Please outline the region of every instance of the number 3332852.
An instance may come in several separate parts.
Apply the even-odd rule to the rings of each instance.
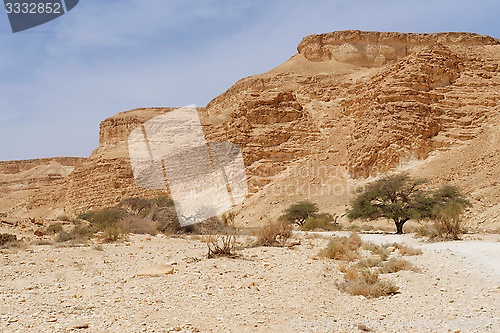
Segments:
[[[61,14],[61,3],[5,3],[6,10],[7,14],[12,14],[10,13],[17,14]]]

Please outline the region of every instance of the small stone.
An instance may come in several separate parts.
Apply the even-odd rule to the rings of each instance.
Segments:
[[[81,320],[75,320],[69,325],[70,329],[85,329],[89,328],[89,324],[85,321]]]
[[[144,276],[157,277],[174,273],[174,267],[170,265],[154,265],[156,266],[145,267],[139,270],[136,276]]]

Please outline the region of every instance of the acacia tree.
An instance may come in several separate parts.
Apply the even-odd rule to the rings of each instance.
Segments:
[[[410,177],[407,173],[400,174],[387,176],[367,186],[353,201],[347,215],[350,220],[359,219],[371,220],[379,218],[387,218],[393,220],[396,226],[396,234],[402,234],[404,224],[411,219],[417,220],[442,218],[444,216],[456,219],[470,204],[457,187],[446,185],[431,193],[426,192],[422,187],[427,182],[423,179],[415,178]]]
[[[304,201],[293,204],[283,212],[285,213],[279,219],[294,223],[300,226],[304,225],[307,219],[315,215],[319,210],[316,204],[312,203],[308,201]]]
[[[393,220],[396,226],[397,233],[402,235],[404,224],[411,219],[421,219],[429,216],[432,208],[432,201],[421,188],[426,181],[422,179],[413,179],[407,173],[402,174],[387,176],[367,186],[354,200],[351,205],[351,209],[348,210],[347,217],[351,220],[360,219],[371,220],[379,218],[387,218]]]

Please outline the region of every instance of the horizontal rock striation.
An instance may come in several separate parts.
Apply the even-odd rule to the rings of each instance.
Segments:
[[[488,36],[484,36],[472,33],[451,32],[427,34],[388,32],[370,32],[354,30],[348,30],[316,35],[311,35],[304,38],[298,46],[298,52],[310,61],[326,61],[333,60],[361,66],[380,66],[390,62],[395,62],[430,45],[437,43],[445,45],[476,46],[500,44],[499,40]]]

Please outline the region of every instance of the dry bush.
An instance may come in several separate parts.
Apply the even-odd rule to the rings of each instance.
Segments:
[[[160,230],[160,223],[153,221],[149,219],[137,216],[131,215],[125,217],[121,222],[121,228],[124,233],[145,234],[156,235]]]
[[[435,236],[435,231],[430,225],[426,224],[422,224],[417,227],[416,227],[414,231],[415,235],[416,238],[420,238],[425,237],[431,238],[434,234]]]
[[[360,295],[371,298],[389,295],[396,293],[399,289],[399,287],[395,286],[393,282],[389,280],[380,280],[377,272],[373,272],[368,269],[351,266],[346,269],[344,276],[344,281],[337,284],[338,289],[352,295]]]
[[[461,235],[467,232],[467,230],[463,224],[463,221],[458,217],[456,218],[442,217],[435,220],[430,224],[423,224],[416,228],[415,233],[415,237],[427,237],[431,241],[438,241],[459,240]]]
[[[379,267],[382,265],[383,261],[382,259],[378,258],[362,258],[364,259],[360,259],[357,263],[357,266],[362,268],[366,268]]]
[[[222,215],[220,219],[215,217],[209,219],[202,224],[198,224],[191,226],[194,228],[200,228],[199,230],[205,235],[207,235],[205,240],[208,248],[207,255],[208,258],[214,258],[223,256],[235,258],[236,256],[235,252],[237,243],[236,232],[237,231],[234,225],[235,213],[227,213]]]
[[[397,258],[393,258],[388,261],[384,262],[378,271],[378,272],[383,274],[392,273],[398,272],[402,270],[407,270],[417,272],[419,271],[416,267],[406,260]]]
[[[371,242],[365,242],[367,243],[363,243],[363,249],[364,249],[371,252],[376,255],[381,256],[379,257],[383,260],[386,260],[389,256],[390,252],[388,251],[386,247],[377,245]]]
[[[362,244],[361,239],[357,233],[353,233],[348,237],[339,237],[331,239],[326,248],[321,251],[320,255],[331,259],[349,261],[353,261],[359,258],[359,254],[358,251]]]
[[[208,249],[207,256],[209,258],[214,258],[223,256],[230,257],[235,257],[236,238],[235,234],[228,231],[227,233],[220,235],[208,235],[206,241]]]
[[[435,241],[448,240],[459,240],[461,235],[467,232],[466,228],[464,227],[462,219],[459,217],[445,216],[441,216],[435,220],[432,226],[434,231],[430,238]]]
[[[256,232],[257,240],[255,244],[257,246],[285,246],[288,240],[292,235],[293,227],[291,223],[281,220],[276,221],[268,220],[269,221]]]
[[[410,246],[403,245],[398,243],[393,243],[395,244],[391,245],[399,250],[400,255],[405,256],[413,256],[420,255],[423,253],[421,249],[417,248],[414,248]]]
[[[361,247],[363,243],[360,237],[357,233],[353,232],[347,238],[347,244],[351,250],[357,250]]]

